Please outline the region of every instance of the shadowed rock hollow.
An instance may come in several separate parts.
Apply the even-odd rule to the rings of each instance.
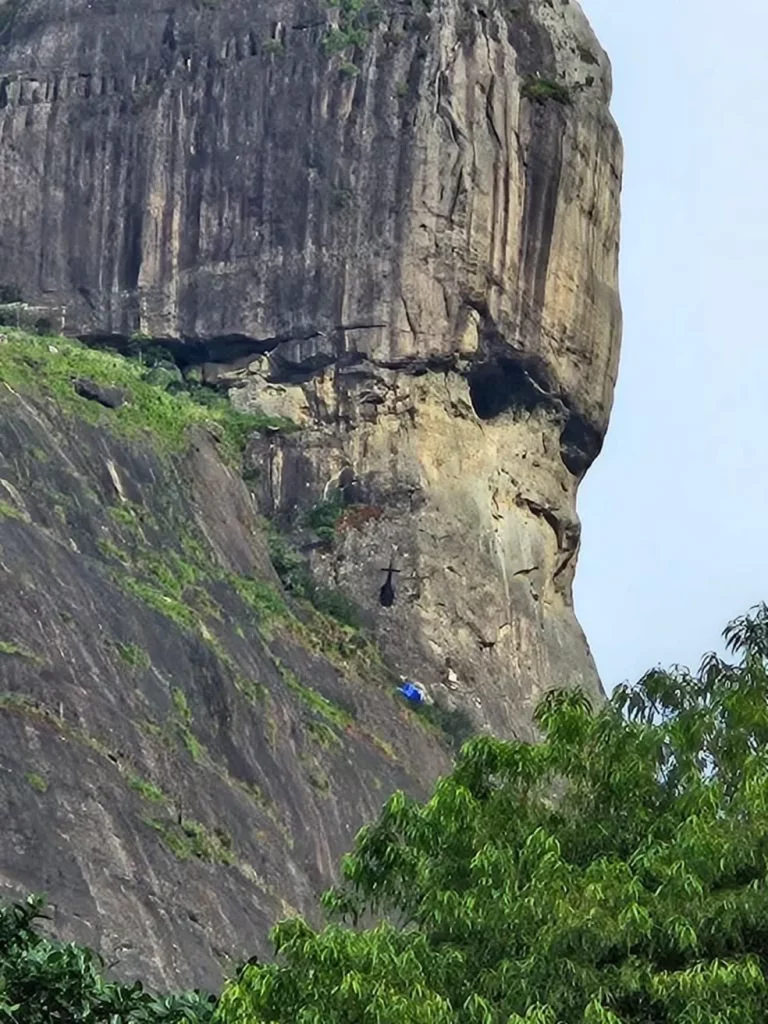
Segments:
[[[575,493],[607,430],[617,367],[621,317],[617,289],[621,143],[608,109],[612,79],[607,59],[574,0],[403,0],[370,7],[355,25],[342,9],[295,0],[168,3],[162,0],[0,0],[0,300],[20,297],[57,331],[118,345],[137,334],[167,341],[180,363],[199,365],[208,381],[228,390],[236,407],[289,416],[303,428],[296,434],[256,436],[246,452],[252,491],[262,511],[285,523],[324,499],[346,502],[331,547],[312,549],[313,570],[356,600],[396,669],[425,683],[441,701],[471,710],[477,725],[505,735],[530,736],[530,711],[545,687],[579,682],[599,694],[597,673],[572,608],[571,587],[580,540]],[[378,597],[390,557],[397,568],[395,603],[383,608]],[[431,779],[439,762],[412,749],[411,766]],[[334,852],[347,832],[331,829]],[[369,810],[360,796],[355,823]],[[235,911],[223,910],[228,936]]]

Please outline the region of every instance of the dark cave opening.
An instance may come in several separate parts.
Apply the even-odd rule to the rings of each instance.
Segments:
[[[478,364],[470,371],[468,378],[470,397],[474,411],[481,420],[490,420],[510,410],[532,411],[539,406],[551,404],[551,399],[543,391],[534,385],[529,375],[519,363],[508,360],[495,360]]]
[[[256,340],[240,334],[224,335],[203,341],[196,339],[153,337],[138,335],[129,336],[122,334],[91,334],[78,336],[78,340],[89,347],[100,349],[112,349],[125,356],[136,356],[147,353],[154,355],[164,354],[165,358],[175,363],[181,370],[206,363],[231,364],[239,359],[245,359],[269,352],[275,347],[276,339]]]
[[[567,469],[575,476],[582,476],[596,459],[601,450],[603,441],[602,436],[597,429],[581,416],[572,414],[568,419],[561,433],[560,442],[561,457]]]
[[[548,389],[535,381],[532,368],[526,369],[520,362],[496,357],[476,364],[468,374],[470,397],[474,411],[481,420],[489,421],[507,412],[533,412],[537,407],[556,411],[563,419],[560,441],[561,457],[567,469],[575,476],[581,477],[599,454],[602,446],[602,435],[587,419],[567,407],[560,396],[550,394]]]

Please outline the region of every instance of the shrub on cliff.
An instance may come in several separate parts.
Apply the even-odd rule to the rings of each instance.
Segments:
[[[768,614],[765,606],[730,625],[724,634],[735,664],[708,655],[697,674],[681,669],[649,672],[636,686],[619,687],[606,705],[594,711],[579,693],[554,692],[540,705],[536,717],[544,739],[536,746],[477,737],[465,745],[452,775],[442,780],[424,806],[398,793],[389,800],[378,822],[362,830],[343,866],[344,883],[324,896],[327,909],[354,925],[370,912],[386,916],[386,922],[364,931],[333,924],[318,933],[299,918],[281,923],[274,931],[277,964],[247,964],[224,992],[215,1018],[222,1024],[669,1024],[757,1024],[768,1019]]]
[[[207,1024],[211,1021],[214,1005],[213,997],[196,992],[157,998],[145,991],[140,983],[125,985],[105,979],[99,957],[85,947],[52,941],[40,933],[35,923],[42,915],[43,899],[31,896],[26,902],[0,908],[0,1021],[10,1024],[159,1024]]]

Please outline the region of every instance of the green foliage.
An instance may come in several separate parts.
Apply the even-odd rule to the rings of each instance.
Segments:
[[[330,723],[340,728],[345,728],[352,723],[353,719],[348,712],[319,693],[301,683],[295,674],[280,663],[275,659],[283,679],[288,687],[303,703],[308,708]]]
[[[6,518],[11,519],[24,520],[23,514],[14,506],[0,499],[0,519]]]
[[[102,552],[120,564],[114,572],[115,581],[125,591],[173,621],[182,629],[202,632],[201,615],[216,613],[204,585],[208,579],[211,566],[204,568],[169,548],[154,550],[145,542],[135,544],[132,551],[121,548],[108,538],[98,543]],[[201,605],[202,611],[194,606]]]
[[[315,581],[307,562],[295,548],[280,534],[275,530],[271,530],[268,535],[269,554],[274,567],[284,586],[295,596],[309,601],[318,612],[335,620],[345,626],[358,630],[362,625],[360,613],[356,605],[339,590],[324,586]],[[320,529],[329,529],[321,524],[327,522],[331,515],[325,507],[317,516],[321,523]]]
[[[0,640],[0,654],[10,656],[31,657],[28,651],[13,641],[8,641]]]
[[[338,27],[331,28],[326,34],[323,41],[324,50],[329,57],[353,48],[363,49],[367,44],[371,29],[379,23],[381,16],[379,9],[369,0],[338,0],[327,5],[331,8],[338,8]],[[351,63],[345,60],[345,66]]]
[[[182,723],[189,724],[192,718],[191,713],[185,693],[179,688],[173,688],[171,692],[172,702],[177,713]]]
[[[264,42],[264,49],[269,55],[280,57],[284,55],[285,49],[283,42],[280,39],[272,38]]]
[[[343,504],[341,493],[336,489],[331,497],[316,504],[303,516],[303,523],[315,532],[319,538],[330,544],[335,538],[337,526],[343,511]]]
[[[44,794],[48,789],[48,782],[39,772],[31,771],[26,773],[26,779],[30,786],[38,792]]]
[[[204,746],[191,731],[189,728],[181,727],[180,732],[182,743],[194,762],[200,764],[205,758],[206,754],[206,750]]]
[[[149,801],[162,804],[166,804],[167,798],[165,794],[154,784],[132,773],[127,775],[127,780],[130,787],[136,791],[143,797]]]
[[[530,77],[524,83],[520,92],[523,96],[535,102],[541,103],[552,100],[563,105],[570,105],[572,101],[571,92],[565,84],[544,78]]]
[[[185,694],[180,688],[172,688],[171,695],[174,712],[169,722],[171,732],[175,732],[183,745],[195,763],[201,763],[206,757],[206,750],[191,730],[192,720],[192,713]]]
[[[361,620],[357,605],[338,589],[326,587],[313,581],[309,596],[310,601],[317,611],[354,630],[361,629]]]
[[[183,629],[194,630],[198,622],[198,618],[192,610],[182,602],[149,583],[134,578],[124,577],[120,582],[123,589],[170,619]]]
[[[696,674],[684,669],[650,671],[637,685],[620,687],[595,711],[580,692],[554,691],[540,704],[535,717],[543,739],[536,746],[478,736],[464,745],[452,774],[440,781],[424,805],[397,792],[386,804],[378,822],[363,829],[342,865],[343,883],[323,896],[327,911],[355,925],[365,913],[383,916],[383,923],[363,931],[334,923],[317,932],[300,918],[280,923],[273,932],[277,963],[246,965],[225,989],[216,1019],[222,1024],[336,1024],[371,1021],[380,1024],[763,1024],[768,1017],[768,608],[763,606],[729,626],[724,635],[735,662],[708,655]]]
[[[43,917],[44,900],[38,897],[28,897],[25,902],[0,907],[0,1020],[9,1024],[153,1024],[210,1024],[215,1002],[212,996],[198,992],[159,998],[144,990],[139,981],[131,986],[109,981],[104,977],[102,960],[93,951],[75,944],[56,942],[39,933],[35,921]]]
[[[145,650],[135,643],[130,642],[125,644],[121,643],[117,643],[117,651],[121,658],[129,665],[133,667],[145,669],[149,668],[151,663],[149,656]]]
[[[308,598],[311,590],[312,578],[307,562],[295,548],[276,530],[272,528],[267,534],[268,548],[272,563],[284,587],[299,597]]]
[[[269,625],[273,621],[286,619],[290,615],[282,597],[275,588],[268,583],[258,579],[245,577],[233,574],[230,578],[230,582],[242,599],[265,625]]]
[[[232,850],[231,837],[222,829],[209,830],[200,822],[187,819],[180,822],[154,818],[146,821],[158,834],[164,845],[180,860],[195,858],[213,864],[234,864],[236,859]]]
[[[220,429],[223,449],[232,460],[237,459],[249,436],[257,430],[295,430],[295,425],[284,419],[236,412],[224,396],[214,394],[205,389],[212,400],[204,405],[195,400],[195,392],[173,393],[146,380],[146,365],[139,359],[129,359],[110,351],[91,349],[74,340],[60,337],[41,338],[10,328],[6,331],[8,339],[0,348],[0,379],[16,391],[53,396],[59,406],[91,422],[106,422],[114,429],[132,437],[153,439],[163,450],[181,450],[186,446],[188,430],[195,425],[212,424]],[[118,410],[107,409],[76,394],[71,383],[77,377],[90,378],[100,385],[124,388],[131,397]]]
[[[143,511],[141,507],[137,506],[130,502],[126,502],[122,504],[108,507],[108,513],[115,522],[123,526],[133,529],[139,528]]]
[[[337,733],[334,729],[322,721],[312,720],[304,724],[304,727],[307,734],[320,746],[325,749],[332,749],[340,746],[341,742]]]

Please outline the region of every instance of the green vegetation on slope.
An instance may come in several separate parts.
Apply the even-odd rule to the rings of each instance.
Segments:
[[[194,393],[183,391],[173,394],[147,379],[151,374],[143,363],[111,352],[89,348],[74,340],[60,337],[40,337],[10,328],[3,328],[3,340],[0,344],[0,380],[15,391],[53,396],[61,408],[75,412],[84,419],[94,422],[106,420],[112,428],[135,438],[149,433],[165,450],[179,450],[185,446],[188,428],[208,423],[219,430],[224,450],[232,459],[238,456],[250,432],[267,429],[296,429],[291,421],[261,415],[236,412],[224,397],[207,394],[205,402],[195,401]],[[125,389],[127,401],[118,408],[109,409],[76,393],[72,383],[79,379],[88,379],[101,386]]]
[[[322,897],[327,913],[342,920],[317,932],[298,917],[274,928],[275,964],[246,963],[227,985],[216,1007],[198,995],[171,998],[165,1005],[141,992],[143,1016],[117,1005],[115,990],[98,975],[89,951],[55,945],[32,931],[30,910],[10,907],[0,912],[0,1013],[12,1003],[15,1024],[40,1024],[48,1020],[132,1022],[179,1021],[224,1024],[693,1024],[763,1024],[768,1015],[768,610],[764,605],[730,625],[724,634],[735,663],[709,654],[698,672],[652,670],[637,685],[617,688],[609,702],[595,710],[579,692],[552,691],[535,715],[544,739],[537,746],[480,736],[464,745],[453,773],[439,782],[424,805],[397,793],[388,800],[378,821],[362,829],[342,865],[343,883]],[[100,1017],[90,1011],[103,987],[113,1015]],[[372,912],[385,922],[361,931],[355,923]]]
[[[107,980],[101,959],[89,949],[73,944],[53,941],[41,934],[34,922],[43,916],[44,900],[31,896],[26,902],[0,908],[0,1020],[9,1024],[158,1024],[207,1024],[211,1021],[215,1000],[211,996],[197,992],[167,997],[156,997],[145,991],[140,983],[126,985]]]
[[[310,603],[320,615],[328,616],[355,632],[361,628],[361,617],[358,607],[339,590],[319,584],[314,578],[307,562],[285,537],[270,524],[268,531],[269,552],[272,563],[285,588],[293,595]],[[328,540],[327,536],[321,539]]]
[[[535,102],[542,103],[551,100],[566,106],[572,104],[572,97],[568,86],[563,83],[540,77],[530,77],[524,83],[521,90],[523,96]]]
[[[336,2],[328,3],[328,7],[338,9],[338,27],[329,30],[325,36],[323,43],[325,51],[329,56],[353,48],[364,48],[368,40],[371,28],[375,26],[381,18],[381,11],[368,0],[336,0]]]
[[[361,628],[358,610],[340,591],[318,584],[297,552],[273,530],[270,540],[271,553],[285,587],[294,598],[290,607],[281,593],[268,581],[224,571],[207,541],[195,530],[183,510],[168,507],[162,524],[148,508],[125,501],[108,509],[112,523],[97,542],[117,586],[184,629],[196,633],[231,674],[237,688],[256,704],[265,702],[266,687],[241,672],[227,648],[225,633],[234,626],[219,604],[221,585],[233,589],[250,611],[266,642],[279,627],[308,649],[331,660],[342,671],[370,679],[383,673],[379,652]],[[290,421],[236,413],[225,398],[202,386],[187,383],[180,392],[179,374],[164,364],[164,354],[145,347],[140,360],[86,346],[62,337],[43,338],[6,327],[0,337],[0,398],[3,384],[17,392],[51,397],[59,408],[116,432],[151,440],[156,451],[183,450],[189,426],[208,424],[218,432],[226,452],[236,460],[250,433],[259,429],[293,429]],[[115,410],[78,395],[73,384],[81,379],[125,391],[126,401]],[[307,515],[308,521],[324,537],[332,536],[342,510],[339,502],[318,503]],[[121,659],[139,670],[149,667],[148,654],[131,643],[116,646]],[[0,501],[0,515],[24,520],[24,513]],[[201,755],[190,732],[187,747],[193,757]],[[0,653],[27,655],[22,649],[0,648]]]

